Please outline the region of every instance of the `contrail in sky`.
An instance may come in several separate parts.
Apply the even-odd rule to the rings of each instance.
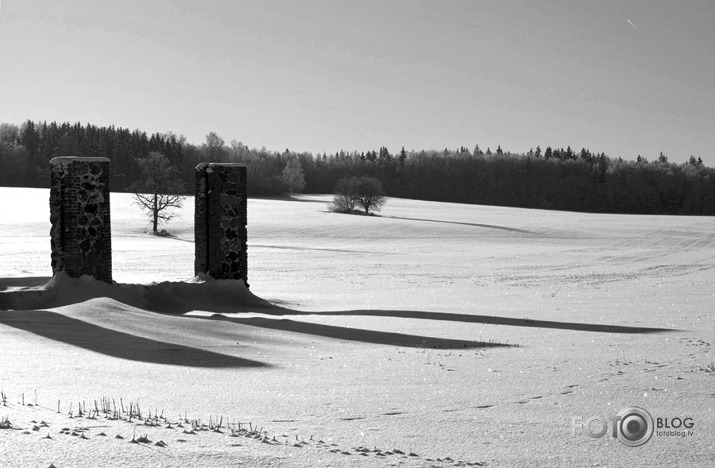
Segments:
[[[627,22],[632,26],[635,28],[637,28],[633,22],[629,19],[627,19]]]

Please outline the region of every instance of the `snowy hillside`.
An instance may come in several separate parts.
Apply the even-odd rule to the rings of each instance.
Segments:
[[[179,216],[165,227],[174,237],[154,237],[129,194],[111,194],[114,286],[60,277],[50,282],[48,190],[0,188],[0,384],[7,401],[0,413],[13,427],[0,430],[0,448],[9,466],[157,466],[234,466],[239,462],[264,466],[590,466],[712,465],[715,449],[713,400],[715,316],[715,218],[582,214],[390,199],[378,218],[328,213],[326,195],[300,195],[294,200],[249,199],[249,292],[231,283],[193,279],[193,200],[188,198]],[[572,416],[610,415],[630,405],[644,407],[654,416],[695,418],[692,437],[657,436],[640,448],[627,447],[614,439],[572,435]],[[141,421],[78,418],[77,406],[106,398],[140,403],[146,414]],[[257,425],[268,432],[266,440],[230,436],[226,421]],[[175,429],[180,419],[215,423],[221,417],[223,431]],[[145,424],[148,410],[164,413],[160,428]],[[146,433],[151,441],[163,440],[167,447],[127,442]],[[65,426],[79,435],[63,434]]]

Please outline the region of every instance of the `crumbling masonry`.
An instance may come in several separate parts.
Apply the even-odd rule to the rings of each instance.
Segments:
[[[112,262],[109,194],[109,162],[108,158],[59,157],[51,160],[50,216],[51,222],[51,256],[53,275],[63,271],[69,276],[75,278],[85,275],[112,284]],[[207,274],[216,279],[231,279],[242,280],[247,288],[247,168],[242,164],[203,163],[196,167],[195,226],[195,274]]]
[[[241,279],[248,288],[247,273],[247,167],[243,164],[201,163],[196,168],[195,219],[195,271],[197,275],[202,273],[207,274],[216,279]]]
[[[109,189],[109,160],[105,158],[59,157],[51,159],[50,211],[51,229],[51,259],[53,275],[63,271],[71,277],[77,278],[83,275],[89,275],[104,282],[112,283],[112,269]]]

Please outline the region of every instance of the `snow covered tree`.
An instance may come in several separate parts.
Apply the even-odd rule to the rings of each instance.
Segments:
[[[205,156],[209,162],[222,162],[224,158],[225,154],[224,141],[219,135],[214,132],[210,132],[210,133],[206,135],[206,142],[202,146]]]
[[[294,157],[289,159],[285,167],[282,172],[282,176],[287,188],[287,195],[290,196],[294,193],[300,192],[304,189],[306,184],[302,167],[300,160],[296,157]]]
[[[17,125],[6,123],[0,123],[0,143],[5,143],[8,147],[13,148],[17,145],[20,133],[20,129]]]

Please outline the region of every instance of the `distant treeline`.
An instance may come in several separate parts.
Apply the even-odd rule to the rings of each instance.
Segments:
[[[508,153],[498,147],[496,151],[466,148],[438,151],[403,151],[392,155],[384,146],[377,151],[320,154],[270,151],[264,149],[251,149],[234,139],[229,146],[216,133],[209,133],[203,145],[194,145],[174,134],[153,134],[121,128],[66,123],[26,122],[20,125],[0,124],[0,186],[47,187],[49,182],[49,159],[65,155],[109,157],[111,161],[111,190],[128,192],[141,175],[137,159],[146,158],[150,152],[161,152],[176,166],[189,193],[193,191],[195,166],[201,162],[241,162],[248,166],[250,196],[279,196],[287,192],[282,173],[290,159],[299,159],[305,177],[307,193],[332,193],[336,181],[344,177],[367,175],[379,178],[388,196],[425,200],[593,212],[655,214],[715,215],[715,169],[704,166],[700,158],[691,157],[687,163],[673,164],[662,153],[651,162],[640,157],[635,162],[613,158],[584,149],[536,148],[524,154]]]

